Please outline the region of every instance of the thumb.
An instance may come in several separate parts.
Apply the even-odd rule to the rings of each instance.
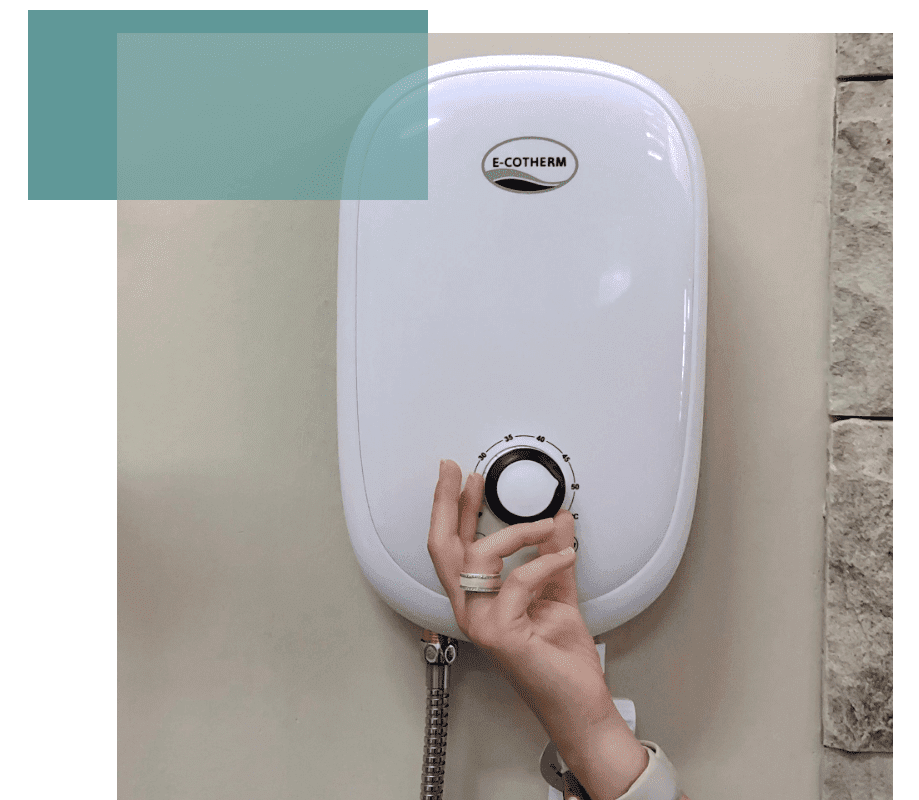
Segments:
[[[542,599],[555,601],[567,604],[579,608],[574,568],[556,574],[544,585],[541,595]],[[555,517],[555,529],[551,539],[539,545],[539,551],[541,555],[560,551],[575,542],[575,522],[572,514],[566,510],[560,510]]]
[[[528,607],[548,583],[574,565],[577,556],[573,546],[559,552],[542,555],[535,559],[514,569],[504,582],[494,605],[494,613],[497,622],[503,627],[527,615]]]

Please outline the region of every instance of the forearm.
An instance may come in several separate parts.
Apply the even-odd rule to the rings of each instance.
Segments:
[[[589,796],[589,800],[617,800],[627,793],[649,766],[649,751],[639,742],[611,702],[612,707],[602,722],[590,725],[558,726],[550,735],[570,770],[577,780],[568,782],[569,787],[583,787],[580,793],[572,792],[571,797]],[[684,793],[679,800],[689,800]],[[565,797],[570,797],[566,790]]]
[[[567,765],[590,796],[591,800],[615,800],[625,794],[631,786],[648,766],[648,753],[616,711],[607,721],[588,730],[555,733],[552,737]]]
[[[598,662],[596,672],[585,670],[579,675],[577,692],[560,690],[559,683],[553,674],[541,674],[537,668],[525,684],[516,676],[506,671],[507,664],[499,657],[498,663],[517,691],[536,715],[569,768],[593,800],[616,800],[626,793],[649,765],[649,753],[631,731],[613,702]]]

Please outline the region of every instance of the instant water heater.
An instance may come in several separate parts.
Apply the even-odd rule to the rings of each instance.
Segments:
[[[440,459],[449,458],[486,478],[479,532],[486,535],[514,522],[539,519],[566,507],[576,517],[577,576],[582,614],[593,636],[615,627],[645,609],[667,586],[683,553],[691,522],[699,470],[705,361],[707,213],[703,163],[693,130],[678,104],[658,85],[633,71],[598,61],[567,57],[510,56],[465,59],[432,66],[421,79],[403,81],[367,111],[350,150],[345,180],[353,188],[368,176],[376,139],[410,103],[427,102],[427,131],[405,130],[401,136],[428,135],[428,200],[346,200],[341,203],[338,299],[338,411],[340,468],[345,513],[352,543],[363,572],[391,608],[426,629],[463,639],[426,549],[431,507]],[[505,572],[537,551],[505,559]]]

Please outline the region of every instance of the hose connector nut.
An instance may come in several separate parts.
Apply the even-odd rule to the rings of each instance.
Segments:
[[[455,639],[444,635],[436,634],[431,634],[426,631],[426,635],[422,640],[422,651],[425,661],[429,664],[451,665],[456,660],[457,654],[457,643]]]

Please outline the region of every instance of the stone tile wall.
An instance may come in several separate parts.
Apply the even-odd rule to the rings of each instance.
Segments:
[[[893,350],[892,327],[892,34],[838,34],[837,39],[837,77],[835,148],[832,191],[830,364],[828,394],[830,425],[826,525],[824,678],[823,683],[823,800],[887,800],[892,797],[893,714],[892,709],[892,506]]]

